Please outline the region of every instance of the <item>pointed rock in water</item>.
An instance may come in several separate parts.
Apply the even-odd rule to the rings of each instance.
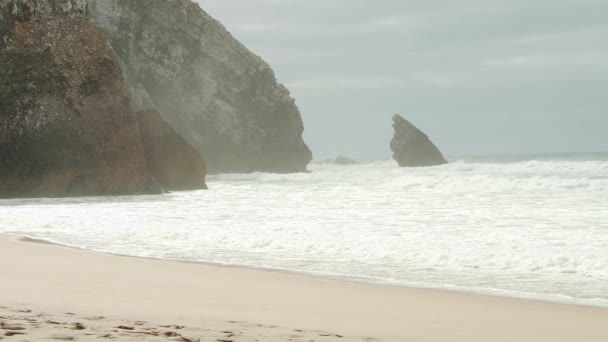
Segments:
[[[102,30],[87,17],[88,6],[85,0],[0,0],[0,197],[49,197],[159,193],[161,189],[147,171],[141,140],[135,114],[131,109],[119,62]]]
[[[137,112],[140,134],[142,139],[147,167],[151,174],[165,190],[174,191],[182,190],[207,189],[205,182],[206,170],[205,163],[199,153],[167,123],[163,120],[159,112],[155,110]]]
[[[134,110],[158,109],[165,120],[204,156],[210,173],[262,171],[284,173],[305,171],[313,155],[302,139],[303,122],[299,111],[288,90],[278,83],[270,66],[236,40],[223,26],[190,0],[155,1],[145,0],[92,0],[91,5],[92,16],[106,33],[123,64]]]
[[[395,133],[390,145],[393,152],[393,158],[398,162],[401,167],[417,167],[432,166],[446,164],[447,161],[439,150],[432,142],[425,133],[421,131],[397,113],[393,118]]]

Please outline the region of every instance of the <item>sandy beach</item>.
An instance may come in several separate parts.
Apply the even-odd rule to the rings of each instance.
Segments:
[[[116,256],[24,240],[14,236],[0,235],[0,339],[11,341],[69,340],[92,341],[107,339],[122,341],[356,341],[556,341],[608,341],[608,309],[437,291],[361,284],[317,279],[285,273]]]

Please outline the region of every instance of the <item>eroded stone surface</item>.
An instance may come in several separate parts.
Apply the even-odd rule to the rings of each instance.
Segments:
[[[304,171],[312,158],[311,152],[302,139],[303,125],[300,113],[287,89],[278,83],[270,66],[242,45],[218,22],[189,0],[150,1],[146,0],[91,0],[91,14],[106,33],[123,64],[134,109],[138,111],[153,108],[158,109],[165,120],[170,124],[205,157],[210,172],[249,172],[253,171],[288,172]]]
[[[158,192],[159,188],[147,171],[136,119],[131,109],[119,62],[104,34],[87,16],[87,3],[79,0],[0,0],[0,197],[53,197],[91,195],[110,195]]]

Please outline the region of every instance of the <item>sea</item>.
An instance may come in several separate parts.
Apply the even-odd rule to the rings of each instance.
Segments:
[[[116,254],[272,270],[338,280],[418,288],[427,288],[575,304],[608,307],[608,153],[452,157],[449,165],[423,168],[399,168],[393,160],[369,161],[356,165],[310,164],[310,173],[285,175],[264,173],[212,175],[207,179],[211,190],[181,192],[152,196],[0,200],[0,232],[29,237],[78,248]]]

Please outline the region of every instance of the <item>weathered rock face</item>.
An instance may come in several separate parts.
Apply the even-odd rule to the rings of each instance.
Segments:
[[[393,158],[398,162],[401,167],[417,167],[432,166],[446,164],[447,161],[439,150],[430,140],[426,134],[421,131],[408,121],[398,114],[393,117],[395,134],[391,142],[391,148],[393,152]]]
[[[198,152],[189,144],[169,125],[163,120],[159,112],[155,110],[137,112],[140,133],[144,147],[145,158],[148,169],[151,174],[165,190],[182,190],[203,189],[207,188],[205,183],[206,169],[205,163]]]
[[[147,172],[137,121],[131,109],[119,62],[102,31],[86,17],[87,5],[85,1],[75,0],[0,0],[0,197],[47,197],[131,194],[157,192],[161,190]]]
[[[46,19],[60,15],[73,17],[74,16],[82,16],[88,12],[88,0],[57,0],[53,1],[49,0],[0,0],[0,11],[4,19],[9,23],[13,19],[24,20],[24,21],[36,19]]]
[[[313,156],[302,139],[303,123],[298,109],[286,88],[278,83],[270,67],[231,36],[222,25],[189,0],[150,1],[146,0],[91,0],[92,15],[106,33],[123,64],[134,109],[138,111],[154,108],[204,156],[210,172],[240,172],[265,171],[286,173],[304,171]]]

